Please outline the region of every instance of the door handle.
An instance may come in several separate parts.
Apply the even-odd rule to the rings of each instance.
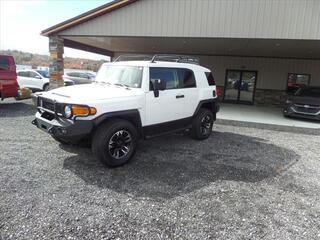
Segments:
[[[176,97],[177,99],[180,98],[184,98],[184,95],[177,95]]]

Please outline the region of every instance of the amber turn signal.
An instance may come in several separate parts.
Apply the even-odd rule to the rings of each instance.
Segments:
[[[97,112],[96,108],[92,107],[88,108],[90,107],[85,106],[73,105],[72,108],[72,112],[74,116],[82,116],[95,115]]]

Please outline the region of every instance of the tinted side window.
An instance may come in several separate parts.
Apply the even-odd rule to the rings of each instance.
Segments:
[[[211,72],[207,72],[205,73],[206,75],[209,86],[211,86],[215,85],[215,81],[213,76]]]
[[[192,70],[188,69],[179,69],[180,73],[179,77],[180,79],[180,87],[183,88],[192,88],[196,87],[196,82],[194,74]]]
[[[6,58],[0,58],[0,70],[9,70],[10,68],[9,60]]]
[[[79,77],[79,74],[75,72],[70,72],[66,74],[69,76],[72,77]]]
[[[179,74],[178,69],[172,68],[150,68],[150,90],[153,90],[153,81],[157,79],[158,79],[162,80],[166,82],[166,89],[175,89],[179,88]]]
[[[29,71],[28,74],[29,72],[29,77],[34,78],[38,78],[39,77],[38,74],[37,74],[33,72]]]
[[[23,72],[18,72],[17,75],[23,77],[28,77],[29,76],[28,72],[22,71]]]
[[[88,75],[85,73],[79,73],[79,77],[82,78],[84,78],[89,79]]]

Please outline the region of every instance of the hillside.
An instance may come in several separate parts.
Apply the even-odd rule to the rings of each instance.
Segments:
[[[43,66],[48,67],[49,65],[50,59],[49,55],[33,54],[31,53],[14,50],[0,50],[0,54],[4,54],[13,56],[17,65],[31,65],[34,69],[38,66]],[[101,64],[106,61],[102,60],[98,61],[94,60],[75,58],[66,57],[65,59],[64,57],[64,64],[65,68],[70,69],[81,69],[88,70],[97,71]]]

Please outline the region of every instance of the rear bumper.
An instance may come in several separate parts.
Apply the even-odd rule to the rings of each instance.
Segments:
[[[0,98],[2,99],[14,97],[18,97],[18,87],[14,87],[12,88],[0,88]]]
[[[93,123],[90,121],[72,121],[68,120],[56,119],[50,120],[43,118],[41,113],[37,112],[36,114],[36,118],[32,121],[32,124],[36,126],[43,131],[49,133],[49,134],[69,142],[77,142],[79,141],[85,137],[91,134],[93,127]]]

